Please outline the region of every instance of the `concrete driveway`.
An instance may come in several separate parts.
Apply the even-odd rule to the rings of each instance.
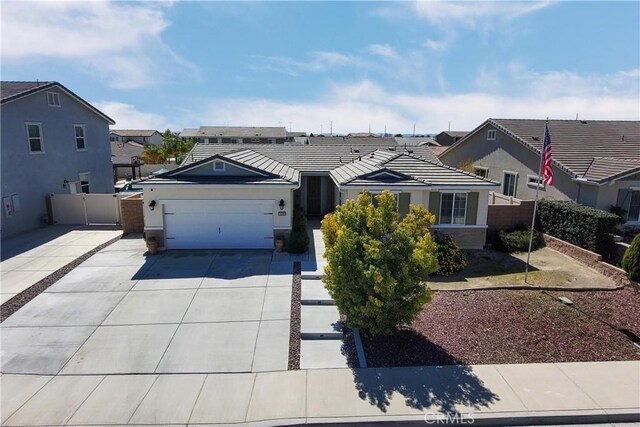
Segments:
[[[271,251],[169,251],[161,255],[145,256],[144,240],[124,238],[94,255],[15,313],[1,324],[2,373],[54,374],[199,373],[249,372],[286,370],[288,363],[292,277],[292,262],[273,262]]]

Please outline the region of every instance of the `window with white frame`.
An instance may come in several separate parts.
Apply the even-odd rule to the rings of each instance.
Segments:
[[[44,152],[43,140],[42,135],[42,128],[40,123],[26,123],[27,134],[28,138],[29,150],[30,153],[40,153]]]
[[[217,138],[217,142],[219,143],[223,143],[223,138]]]
[[[497,131],[495,129],[491,129],[487,131],[487,140],[496,140]]]
[[[86,150],[85,131],[85,126],[76,124],[75,126],[74,124],[74,130],[76,149],[79,150]]]
[[[90,193],[90,175],[87,171],[86,173],[79,173],[80,189],[81,193]]]
[[[476,166],[475,168],[474,166],[474,171],[475,175],[485,178],[488,178],[489,174],[489,169],[485,167]]]
[[[545,188],[545,184],[544,183],[540,177],[535,175],[528,175],[527,178],[527,184],[529,187],[536,188],[536,185],[539,189],[543,189]]]
[[[258,143],[260,142],[260,138],[251,138],[251,142],[254,143]]]
[[[49,106],[56,107],[60,107],[60,100],[59,93],[55,92],[47,92],[47,101]]]
[[[466,220],[467,193],[452,193],[441,193],[440,215],[439,220],[440,224],[465,224]]]
[[[503,177],[503,185],[502,190],[503,194],[507,196],[516,197],[517,179],[517,173],[511,172],[506,172],[505,170]]]
[[[232,140],[234,141],[233,142],[238,144],[242,144],[243,142],[242,138],[236,138]]]
[[[269,138],[268,141],[271,144],[275,144],[276,142],[276,138]]]

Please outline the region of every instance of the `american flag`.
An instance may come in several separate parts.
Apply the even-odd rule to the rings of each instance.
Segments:
[[[542,163],[541,172],[542,182],[547,185],[553,185],[552,157],[551,146],[551,140],[548,125],[545,125],[544,143],[543,147],[542,158]]]

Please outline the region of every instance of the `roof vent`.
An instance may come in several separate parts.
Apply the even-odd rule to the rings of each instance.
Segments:
[[[585,125],[589,123],[588,122],[584,120],[580,120],[580,123]]]
[[[358,149],[353,149],[353,153],[360,153],[360,150]]]
[[[622,142],[626,141],[625,140],[625,135],[622,135]]]
[[[387,148],[390,150],[388,151],[396,151],[396,148],[391,146]]]
[[[540,141],[540,138],[536,136],[532,136],[532,138],[531,136],[532,140],[536,141]]]
[[[410,154],[413,154],[414,151],[412,150],[408,150],[406,151]]]

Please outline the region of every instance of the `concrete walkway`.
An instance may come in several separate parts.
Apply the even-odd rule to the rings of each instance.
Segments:
[[[0,264],[1,277],[0,296],[0,304],[5,302],[49,275],[59,269],[100,245],[122,234],[122,230],[115,227],[106,227],[102,228],[79,226],[59,226],[55,225],[42,228],[14,237],[2,241],[2,260]]]
[[[448,366],[369,369],[327,369],[237,374],[51,376],[1,375],[0,382],[2,393],[2,423],[8,426],[64,425],[167,424],[187,425],[237,423],[276,425],[296,423],[402,421],[423,425],[425,421],[457,416],[461,420],[494,425],[627,422],[640,421],[640,361],[506,365]]]

